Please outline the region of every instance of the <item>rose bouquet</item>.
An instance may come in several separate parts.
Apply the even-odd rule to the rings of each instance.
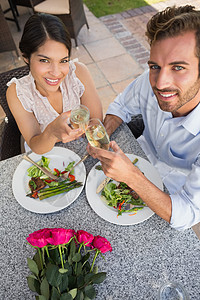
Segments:
[[[104,258],[102,254],[108,251],[113,251],[110,243],[106,238],[99,236],[94,236],[86,231],[80,230],[76,232],[74,230],[61,228],[45,228],[29,234],[27,240],[30,245],[36,249],[36,252],[33,259],[29,258],[27,260],[29,269],[33,273],[27,277],[28,285],[32,291],[37,293],[36,298],[38,300],[58,300],[56,299],[65,300],[85,300],[94,299],[96,296],[96,292],[93,285],[103,282],[106,277],[106,272],[98,272],[98,268],[94,265],[96,259],[99,254]],[[94,255],[93,259],[89,262],[90,255],[93,251]]]

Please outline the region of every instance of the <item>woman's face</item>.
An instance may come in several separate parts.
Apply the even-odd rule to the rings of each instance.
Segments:
[[[68,50],[65,45],[59,42],[49,39],[40,47],[39,47],[37,52],[35,52],[31,55],[29,64],[31,73],[35,81],[36,87],[43,96],[47,96],[52,93],[56,92],[58,90],[61,83],[69,72],[69,63],[68,65],[69,55]]]

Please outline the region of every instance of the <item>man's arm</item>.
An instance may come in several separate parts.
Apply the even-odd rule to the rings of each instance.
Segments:
[[[117,116],[109,114],[107,115],[106,116],[104,120],[104,125],[109,136],[121,125],[122,121],[122,119]]]

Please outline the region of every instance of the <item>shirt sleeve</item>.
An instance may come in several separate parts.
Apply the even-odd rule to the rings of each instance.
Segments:
[[[16,90],[17,96],[23,107],[26,111],[31,112],[32,112],[33,100],[32,102],[33,97],[31,85],[30,74],[19,79],[15,78],[12,78],[7,84],[7,86],[9,86],[13,83],[17,84],[16,85]]]
[[[170,224],[172,227],[178,230],[183,230],[191,227],[199,222],[200,222],[200,154],[194,164],[193,164],[191,172],[187,175],[185,183],[179,192],[170,195],[172,203],[172,214]]]

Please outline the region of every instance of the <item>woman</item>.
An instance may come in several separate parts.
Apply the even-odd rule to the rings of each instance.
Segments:
[[[77,139],[84,132],[80,129],[72,129],[68,124],[68,120],[70,115],[70,111],[80,103],[88,107],[91,117],[95,117],[102,120],[102,106],[92,79],[86,66],[82,63],[70,61],[71,41],[69,34],[60,19],[54,16],[46,14],[37,14],[30,17],[25,25],[23,34],[19,46],[25,61],[29,67],[30,71],[29,75],[25,76],[20,79],[13,78],[8,84],[7,99],[10,109],[27,144],[25,147],[26,151],[29,145],[33,152],[40,154],[50,151],[56,143],[61,141],[64,143]]]

